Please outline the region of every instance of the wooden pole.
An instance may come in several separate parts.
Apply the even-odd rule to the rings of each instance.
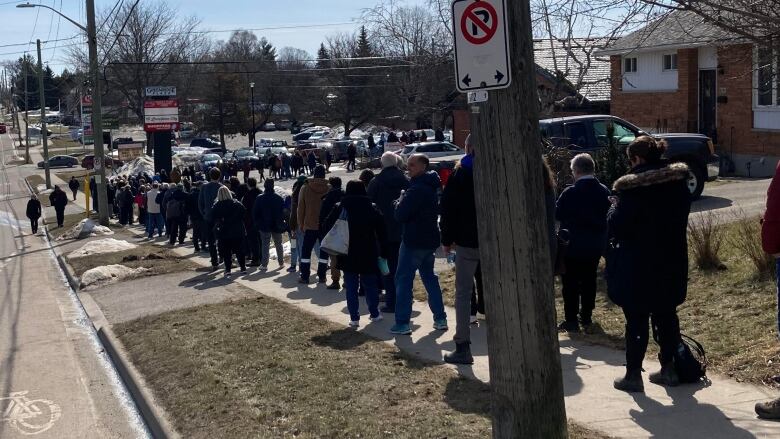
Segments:
[[[487,102],[478,106],[478,115],[472,107],[471,139],[476,148],[475,169],[475,193],[478,216],[481,264],[485,283],[487,314],[491,318],[487,327],[491,386],[493,395],[493,438],[536,438],[555,439],[567,437],[566,419],[558,339],[556,330],[552,266],[545,210],[542,153],[538,124],[538,109],[532,41],[529,0],[506,1],[507,22],[511,56],[512,84],[508,89],[491,92]]]

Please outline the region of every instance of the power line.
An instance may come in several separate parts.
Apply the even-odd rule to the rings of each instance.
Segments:
[[[114,12],[124,0],[118,0],[105,18],[103,22],[99,27],[99,28],[103,28],[108,21],[108,20]],[[113,28],[113,22],[111,26],[109,29]]]
[[[79,37],[82,35],[76,35],[67,38],[41,41],[42,44],[53,42],[62,41],[66,41],[74,39]],[[24,43],[16,43],[12,44],[0,45],[0,48],[8,47],[21,46],[25,46],[33,43],[31,42],[26,42]]]
[[[58,38],[61,20],[62,16],[58,14],[58,18],[57,29],[55,36],[55,40]],[[56,42],[55,41],[55,46],[53,51],[52,52],[51,57],[54,58],[56,51],[58,43]],[[61,14],[63,3],[62,5],[62,0],[60,0],[60,4],[59,11]]]
[[[122,34],[137,5],[139,4],[140,0],[136,0],[136,1],[130,9],[121,27],[114,40],[109,48],[105,53],[104,59],[99,64],[104,64],[109,54],[117,42],[119,38]],[[118,18],[118,12],[117,15]],[[113,22],[112,25],[113,28]]]

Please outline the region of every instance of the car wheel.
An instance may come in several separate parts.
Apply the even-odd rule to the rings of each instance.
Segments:
[[[700,197],[703,191],[706,178],[705,179],[705,174],[701,166],[693,163],[686,163],[690,169],[689,174],[687,181],[687,186],[691,194],[692,199],[696,200]]]

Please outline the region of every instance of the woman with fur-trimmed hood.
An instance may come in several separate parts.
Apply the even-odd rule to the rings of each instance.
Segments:
[[[687,185],[689,169],[684,163],[667,164],[662,158],[666,146],[647,136],[641,136],[629,145],[626,150],[631,164],[630,172],[616,181],[613,188],[616,194],[608,215],[610,246],[607,257],[607,278],[609,298],[623,309],[626,319],[626,348],[627,370],[625,377],[617,379],[614,384],[617,389],[630,392],[642,392],[644,388],[641,372],[649,337],[648,327],[651,320],[660,350],[661,371],[649,375],[650,382],[674,387],[680,382],[673,365],[673,355],[680,343],[680,331],[676,308],[684,302],[686,297],[688,272],[687,227],[691,198]]]

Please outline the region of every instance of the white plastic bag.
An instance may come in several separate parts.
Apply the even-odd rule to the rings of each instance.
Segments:
[[[342,208],[340,216],[331,229],[322,240],[320,248],[330,255],[347,255],[349,247],[349,231],[348,220],[346,210]]]

